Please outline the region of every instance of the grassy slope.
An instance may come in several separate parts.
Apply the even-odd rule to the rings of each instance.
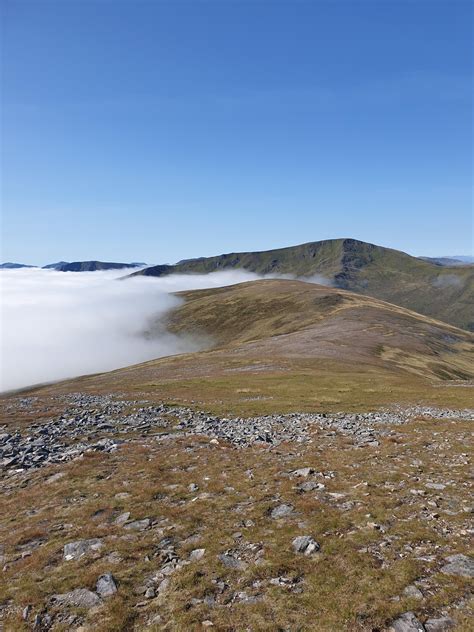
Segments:
[[[212,257],[187,260],[172,266],[156,266],[137,273],[146,275],[159,276],[174,273],[205,273],[240,268],[262,274],[289,274],[298,277],[323,276],[338,287],[380,298],[467,329],[474,329],[472,310],[474,302],[474,266],[441,267],[398,251],[351,239],[338,239],[314,242],[292,247],[261,252],[233,253]]]
[[[201,336],[214,342],[214,349],[161,359],[96,376],[82,378],[39,389],[51,393],[85,390],[101,392],[122,392],[132,395],[144,394],[149,398],[195,404],[218,412],[261,413],[294,410],[364,410],[392,403],[421,403],[458,406],[467,405],[472,394],[464,379],[472,376],[472,334],[383,302],[351,293],[299,281],[267,280],[216,289],[184,292],[185,303],[170,316],[169,328],[177,334]]]
[[[397,615],[412,609],[422,621],[445,612],[455,618],[459,632],[473,629],[467,601],[470,580],[443,575],[439,570],[447,554],[470,552],[470,514],[469,461],[465,454],[471,429],[468,421],[418,419],[392,429],[377,447],[357,448],[348,436],[316,429],[312,442],[303,445],[283,444],[272,450],[234,450],[224,442],[213,446],[206,437],[185,436],[166,443],[145,435],[111,453],[95,452],[69,463],[18,473],[1,481],[0,539],[8,559],[0,592],[0,604],[7,604],[5,630],[30,631],[33,615],[46,605],[54,613],[49,596],[82,587],[93,589],[99,575],[112,571],[120,589],[96,611],[84,612],[84,632],[201,630],[208,619],[219,632],[293,630],[304,632],[368,632],[385,629]],[[472,405],[471,381],[440,379],[439,364],[448,372],[468,370],[473,336],[456,328],[365,296],[295,281],[272,280],[184,293],[185,302],[171,317],[170,326],[175,332],[211,334],[216,346],[212,350],[168,358],[37,389],[39,413],[21,408],[7,418],[11,428],[24,428],[52,415],[50,395],[82,391],[112,393],[138,399],[181,401],[200,408],[235,414],[281,412],[292,410],[366,410],[389,404],[421,403],[459,408]],[[161,566],[156,547],[163,537],[171,537],[180,558],[186,560],[193,548],[204,547],[205,557],[176,571],[165,594],[148,600],[136,589]],[[226,568],[217,557],[223,551],[261,542],[264,554],[242,571]],[[62,560],[63,545],[80,538],[104,538],[102,553],[67,562]],[[313,479],[326,485],[322,490],[301,495],[287,472],[309,466],[322,473]],[[292,554],[293,537],[310,533],[322,546],[315,559]],[[144,532],[126,532],[113,521],[126,510],[134,520],[150,516],[158,525]],[[267,512],[281,502],[293,504],[296,513],[282,521],[272,521]],[[268,583],[277,576],[302,579],[300,593]],[[404,595],[404,587],[422,579],[423,601]],[[223,601],[240,592],[262,596],[254,603]],[[34,608],[28,622],[23,621],[21,612],[28,603]],[[71,629],[67,621],[55,628],[59,632]],[[432,482],[446,484],[446,490],[433,489]],[[216,587],[223,581],[226,587],[222,597]],[[113,552],[122,559],[116,564],[108,555]],[[159,615],[161,621],[147,626],[147,621]],[[216,595],[218,606],[204,601]],[[198,492],[190,491],[189,484],[198,483]]]

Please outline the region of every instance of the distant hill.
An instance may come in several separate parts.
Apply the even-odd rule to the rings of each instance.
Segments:
[[[84,261],[80,262],[73,262],[69,263],[65,262],[61,262],[57,264],[51,264],[47,267],[54,267],[57,271],[74,272],[94,271],[103,270],[107,270],[129,268],[135,268],[143,264],[133,263],[101,262],[100,261]]]
[[[451,259],[454,259],[461,262],[470,264],[474,264],[474,256],[464,256],[458,255],[460,256],[452,256]]]
[[[464,257],[418,257],[421,259],[428,262],[432,263],[436,265],[445,266],[455,266],[470,265],[474,262],[474,258],[466,256]]]
[[[173,265],[158,265],[133,273],[137,275],[161,276],[177,273],[207,273],[232,269],[243,269],[264,275],[289,275],[299,278],[325,284],[381,299],[469,330],[474,330],[474,319],[472,307],[474,303],[474,266],[440,266],[399,251],[352,239],[336,239],[308,243],[292,247],[259,252],[231,253],[218,256],[185,260]]]
[[[57,269],[61,268],[61,267],[69,264],[70,263],[65,261],[61,261],[59,262],[53,263],[43,266],[43,269]]]
[[[31,265],[19,263],[10,262],[7,262],[0,264],[0,269],[14,269],[27,268],[31,268],[36,267]]]

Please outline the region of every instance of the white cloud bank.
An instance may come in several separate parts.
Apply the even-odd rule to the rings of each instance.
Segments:
[[[180,299],[170,294],[180,290],[216,287],[257,279],[257,275],[243,271],[227,271],[203,275],[175,275],[161,278],[141,277],[119,281],[115,280],[125,274],[123,270],[91,272],[60,272],[38,269],[2,270],[0,274],[1,305],[0,320],[1,354],[0,359],[0,390],[3,391],[80,375],[110,370],[159,357],[197,350],[204,342],[171,334],[163,327],[154,328],[153,338],[144,337],[144,333],[150,325],[180,303]]]

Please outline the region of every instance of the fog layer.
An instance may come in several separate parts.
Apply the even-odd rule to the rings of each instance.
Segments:
[[[0,325],[1,346],[0,369],[0,390],[7,390],[84,374],[106,371],[163,356],[198,350],[204,346],[204,340],[173,335],[159,324],[167,312],[180,304],[180,299],[171,293],[181,290],[223,286],[256,279],[256,275],[242,271],[231,271],[200,275],[175,275],[161,278],[139,277],[117,281],[124,274],[123,270],[91,272],[60,272],[38,269],[2,270],[0,274],[0,287],[2,298]],[[143,335],[153,322],[153,338]]]

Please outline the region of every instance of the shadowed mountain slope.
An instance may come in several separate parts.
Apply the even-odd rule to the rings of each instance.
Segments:
[[[337,239],[309,243],[297,246],[261,252],[233,253],[213,257],[184,260],[175,265],[152,266],[134,274],[140,275],[161,276],[176,273],[205,273],[233,269],[243,269],[264,275],[290,275],[305,280],[312,280],[373,297],[379,298],[469,330],[474,330],[473,306],[474,302],[474,266],[440,266],[398,251],[351,239]]]

